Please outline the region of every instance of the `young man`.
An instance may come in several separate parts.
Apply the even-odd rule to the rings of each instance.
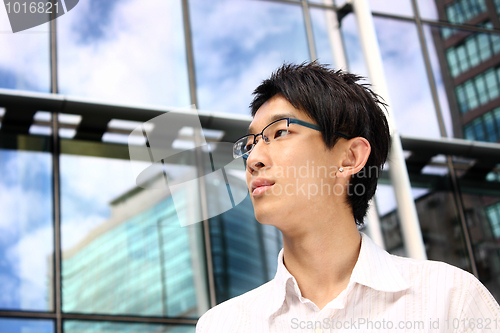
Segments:
[[[444,263],[415,260],[391,255],[378,247],[365,235],[358,231],[376,188],[378,175],[387,157],[390,139],[388,126],[380,99],[365,85],[358,84],[359,77],[345,72],[333,71],[315,63],[299,65],[284,65],[256,89],[251,107],[253,119],[249,128],[250,134],[235,142],[234,155],[247,159],[247,182],[256,217],[260,223],[273,225],[282,232],[284,246],[279,255],[277,272],[274,279],[258,288],[216,306],[201,317],[197,326],[197,333],[247,332],[252,333],[270,332],[409,331],[460,332],[470,330],[500,332],[500,308],[486,288],[471,274]]]

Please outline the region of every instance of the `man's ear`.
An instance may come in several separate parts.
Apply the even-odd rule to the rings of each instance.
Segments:
[[[370,144],[366,138],[360,137],[356,137],[349,140],[345,143],[344,149],[344,158],[339,166],[337,173],[336,172],[337,177],[345,177],[353,175],[359,172],[365,165],[369,157],[371,150]]]

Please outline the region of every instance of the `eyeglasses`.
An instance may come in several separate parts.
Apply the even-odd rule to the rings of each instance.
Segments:
[[[268,144],[273,141],[277,140],[289,134],[289,128],[290,124],[296,124],[319,131],[321,131],[320,126],[297,119],[291,118],[283,118],[273,122],[268,125],[258,134],[249,134],[242,137],[235,142],[233,146],[233,158],[244,157],[242,158],[247,159],[250,153],[256,145],[258,136],[262,136],[264,142]],[[349,140],[350,137],[334,130],[335,134]]]

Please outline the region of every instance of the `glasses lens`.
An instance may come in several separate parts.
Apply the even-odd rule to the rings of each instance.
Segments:
[[[271,124],[267,127],[265,128],[263,132],[263,136],[264,140],[268,143],[278,139],[288,134],[288,123],[287,119],[283,119],[283,120],[278,121]]]
[[[237,141],[235,143],[233,147],[233,157],[235,158],[246,155],[252,148],[253,146],[254,137],[253,135],[250,135],[243,137]]]

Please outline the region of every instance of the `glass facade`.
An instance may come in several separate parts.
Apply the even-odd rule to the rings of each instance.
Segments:
[[[499,81],[500,77],[500,68],[491,68],[486,71],[468,80],[455,88],[460,110],[460,112],[464,113],[477,108],[495,99],[499,96],[500,86]]]
[[[102,322],[70,321],[64,321],[64,332],[75,333],[105,333],[138,332],[179,333],[194,333],[196,328],[185,325],[164,325],[145,323],[132,324],[126,323]]]
[[[4,318],[0,318],[0,331],[4,332],[15,333],[35,332],[38,333],[51,333],[55,332],[55,326],[52,320],[41,320],[39,319],[35,320],[27,319],[29,320],[22,319]]]
[[[485,2],[485,0],[457,0],[459,1],[454,1],[446,5],[445,9],[447,18],[450,23],[461,24],[471,20],[473,18],[486,11],[487,9]]]
[[[249,198],[222,214],[193,225],[181,226],[179,214],[189,212],[189,193],[185,193],[186,203],[175,202],[170,191],[143,189],[135,183],[134,168],[147,169],[149,159],[131,164],[127,143],[140,144],[129,141],[132,130],[156,116],[196,104],[207,140],[213,143],[231,141],[243,135],[250,121],[248,107],[253,89],[282,63],[314,60],[340,67],[338,54],[344,52],[349,71],[368,77],[355,15],[343,1],[204,1],[200,0],[154,1],[82,1],[66,16],[22,33],[11,34],[7,15],[0,9],[0,147],[0,332],[194,332],[197,319],[211,307],[273,279],[283,239],[276,228],[256,222]],[[388,101],[401,139],[428,259],[440,260],[475,273],[499,301],[500,295],[500,159],[500,45],[499,0],[408,0],[402,1],[369,0],[389,91]],[[376,198],[386,249],[393,254],[406,255],[393,185],[386,170],[382,175]],[[186,177],[194,170],[181,158],[163,165],[164,176]],[[172,134],[172,151],[181,152],[180,143],[193,145],[193,134]],[[165,180],[159,172],[147,181],[153,185]],[[442,145],[442,138],[456,138],[453,148]],[[242,176],[228,173],[228,181]],[[478,153],[473,146],[486,150],[488,154]]]
[[[0,136],[0,171],[3,176],[0,179],[0,254],[2,259],[0,263],[0,294],[0,308],[12,310],[45,311],[54,311],[52,264],[51,259],[54,250],[52,192],[51,180],[52,170],[52,164],[49,141],[43,138],[36,138],[26,135],[5,134]]]
[[[494,238],[496,239],[500,238],[500,204],[496,202],[496,204],[490,206],[486,208],[486,211],[487,215],[491,228]]]
[[[493,142],[497,142],[500,137],[500,108],[497,108],[477,118],[468,124],[464,126],[464,135],[467,140],[472,140]]]
[[[9,89],[15,89],[40,92],[50,92],[50,87],[49,35],[50,36],[49,24],[44,24],[33,28],[28,31],[12,34],[6,11],[0,10],[0,45],[4,45],[0,49],[0,88]]]
[[[496,54],[500,52],[500,36],[491,34],[480,33],[476,33],[466,38],[466,39],[461,43],[451,47],[446,50],[446,54],[448,63],[452,77],[456,77],[462,73],[486,61]],[[491,22],[488,22],[487,26],[493,28]]]
[[[162,105],[174,107],[186,107],[190,105],[187,69],[185,54],[181,1],[136,1],[90,1],[79,3],[69,15],[64,15],[57,19],[58,71],[59,93],[69,95],[78,96],[115,103]]]

